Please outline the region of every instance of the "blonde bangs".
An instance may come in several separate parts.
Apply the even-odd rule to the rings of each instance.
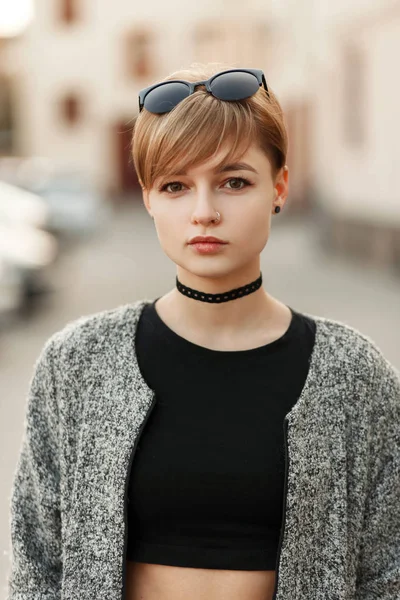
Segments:
[[[259,89],[255,95],[245,100],[230,102],[221,101],[207,92],[203,87],[199,87],[196,92],[178,104],[172,111],[157,116],[144,110],[136,117],[132,140],[132,153],[134,164],[139,180],[144,188],[150,190],[158,178],[182,172],[200,164],[216,155],[227,141],[227,150],[216,167],[239,158],[253,142],[258,143],[272,161],[273,173],[286,163],[286,132],[283,124],[282,111],[274,95],[268,100],[264,89]],[[215,72],[222,69],[217,65],[212,71],[209,66],[203,70],[183,71],[170,75],[167,79],[177,78],[195,81],[209,77]]]

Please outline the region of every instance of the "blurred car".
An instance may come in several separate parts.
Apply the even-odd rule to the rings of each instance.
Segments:
[[[45,280],[48,270],[55,261],[58,251],[58,243],[54,236],[42,229],[46,227],[49,212],[44,200],[33,194],[4,182],[0,181],[0,315],[4,316],[11,312],[25,307],[34,294],[47,287]]]
[[[35,227],[46,229],[50,216],[50,212],[44,200],[33,193],[24,190],[14,185],[12,185],[0,180],[0,223],[13,225],[16,224],[26,224]]]
[[[44,199],[49,210],[48,229],[57,234],[92,234],[105,223],[110,213],[110,207],[106,201],[98,192],[87,174],[80,170],[63,166],[50,159],[41,157],[25,158],[8,157],[0,160],[0,178],[38,195]]]

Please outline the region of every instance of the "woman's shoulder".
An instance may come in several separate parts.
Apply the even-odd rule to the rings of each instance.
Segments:
[[[398,387],[400,380],[400,372],[386,357],[383,350],[371,336],[346,322],[337,319],[306,313],[302,313],[316,322],[316,348],[320,355],[321,360],[325,360],[333,368],[343,369],[343,377],[349,373],[369,380],[371,384],[380,385],[384,381]]]
[[[145,304],[150,303],[149,299],[141,299],[132,303],[120,305],[112,308],[80,316],[67,322],[48,338],[44,346],[44,350],[51,351],[61,356],[76,354],[82,355],[87,352],[92,352],[98,347],[113,344],[117,345],[129,336],[132,337],[134,327]]]
[[[302,313],[307,317],[315,321],[319,335],[323,337],[325,343],[350,343],[354,349],[364,349],[368,348],[375,352],[382,352],[381,351],[374,339],[366,333],[344,321],[329,317],[306,313]]]

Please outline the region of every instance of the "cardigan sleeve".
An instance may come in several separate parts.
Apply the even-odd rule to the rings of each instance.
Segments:
[[[378,363],[375,375],[376,390],[371,417],[370,444],[370,466],[368,482],[368,491],[365,504],[364,522],[361,545],[355,600],[400,600],[400,377],[398,371],[382,356]]]
[[[22,442],[12,485],[10,510],[11,518],[11,569],[8,579],[8,600],[55,600],[61,598],[62,557],[60,498],[59,437],[59,425],[57,401],[53,373],[53,346],[51,337],[44,346],[35,364],[28,394]]]

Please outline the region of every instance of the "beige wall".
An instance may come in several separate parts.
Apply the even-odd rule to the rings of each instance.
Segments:
[[[400,143],[399,139],[400,123],[400,83],[396,75],[396,56],[400,56],[400,8],[383,10],[382,5],[379,9],[369,10],[357,18],[352,13],[342,14],[340,22],[326,28],[329,42],[326,46],[328,50],[318,70],[318,85],[315,90],[314,180],[329,211],[343,217],[355,217],[368,221],[376,221],[386,224],[400,223],[400,185],[396,176],[400,171]],[[361,69],[357,84],[352,86],[348,55],[345,50],[349,47],[358,51]],[[349,137],[348,124],[351,117],[361,124],[363,134],[358,142]]]

